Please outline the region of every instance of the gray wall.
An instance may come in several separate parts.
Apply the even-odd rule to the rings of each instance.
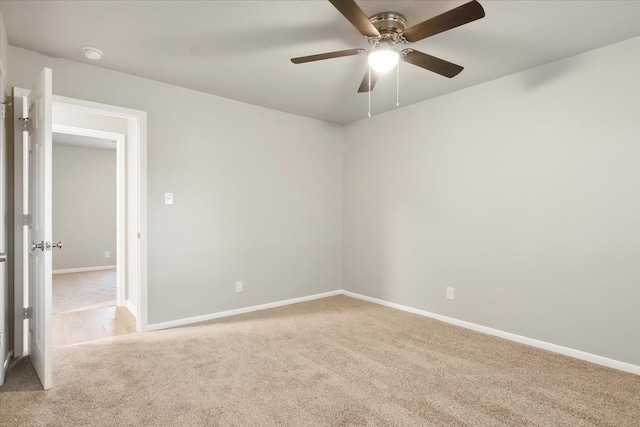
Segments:
[[[47,57],[28,50],[11,47],[9,53],[10,85],[29,87],[44,66],[53,68],[54,94],[148,111],[148,307],[150,324],[341,289],[342,159],[342,127],[250,105],[170,85],[69,61]],[[164,205],[164,192],[174,192],[175,205]],[[244,293],[235,293],[235,280],[244,280]]]
[[[351,291],[638,365],[640,359],[640,74],[640,37],[623,42],[346,126],[344,250],[344,287]],[[446,286],[455,287],[455,301],[445,300]]]
[[[62,241],[64,245],[63,250],[53,250],[53,270],[116,265],[116,151],[59,144],[53,144],[53,241]],[[105,251],[110,251],[110,258],[105,258]]]
[[[367,295],[640,365],[640,180],[638,164],[640,132],[638,38],[382,115],[343,128],[110,71],[10,47],[10,85],[29,86],[44,65],[54,69],[54,93],[144,110],[149,112],[148,172],[149,190],[149,322],[154,323],[342,288]],[[175,192],[175,206],[162,204],[164,191]],[[445,301],[445,286],[456,288],[456,301]],[[245,293],[233,293],[234,280],[245,280]],[[344,226],[344,269],[340,264]]]

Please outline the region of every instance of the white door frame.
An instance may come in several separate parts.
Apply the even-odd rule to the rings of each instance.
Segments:
[[[126,190],[125,186],[126,178],[125,134],[121,133],[105,131],[95,129],[64,125],[54,123],[52,130],[54,133],[99,138],[111,140],[116,142],[116,244],[116,305],[120,307],[127,305],[132,314],[137,318],[135,307],[130,300],[128,305],[125,299],[126,267],[125,269],[126,239],[125,229],[126,213]],[[54,101],[53,110],[57,105]]]
[[[23,128],[15,125],[16,117],[14,117],[14,130],[13,143],[14,151],[14,246],[13,250],[14,286],[14,358],[18,358],[25,354],[28,348],[27,322],[23,317],[23,308],[25,304],[28,284],[25,280],[27,267],[23,261],[27,245],[28,233],[24,231],[23,212],[25,197],[24,175]],[[24,97],[28,97],[29,91],[13,87],[13,103],[14,115],[18,114],[22,117]]]
[[[131,136],[125,147],[127,181],[126,186],[127,216],[130,220],[128,224],[126,240],[129,246],[128,257],[128,274],[133,283],[137,283],[136,306],[137,304],[136,330],[141,331],[148,331],[147,286],[147,197],[146,167],[147,145],[147,113],[143,111],[54,95],[53,104],[82,110],[93,113],[128,119],[129,125],[127,135]],[[14,143],[14,209],[15,227],[14,254],[21,254],[24,247],[22,220],[22,202],[23,188],[22,165],[22,144]],[[15,257],[14,270],[15,323],[14,346],[14,358],[24,355],[24,323],[22,319],[23,295],[23,264],[20,257]],[[21,95],[29,92],[15,87],[13,93]],[[14,137],[14,141],[21,141],[21,138]],[[118,254],[125,252],[118,250]]]
[[[147,201],[146,164],[147,142],[147,113],[143,111],[54,95],[52,105],[78,109],[91,113],[128,119],[130,124],[127,133],[129,140],[125,142],[125,149],[123,153],[126,159],[126,202],[127,209],[126,216],[128,225],[127,230],[126,242],[128,250],[127,257],[128,282],[136,284],[136,307],[129,306],[130,311],[136,311],[136,330],[145,332],[148,328],[147,305],[147,220],[146,207]],[[118,251],[124,254],[126,251]]]
[[[11,232],[11,226],[7,220],[8,216],[8,198],[7,200],[8,189],[7,185],[8,179],[7,169],[8,165],[7,151],[9,143],[12,139],[8,133],[8,126],[10,103],[5,91],[6,77],[3,64],[0,61],[0,102],[3,114],[0,118],[0,202],[1,207],[0,212],[0,252],[7,254],[10,240],[8,238]],[[4,379],[13,355],[13,350],[8,350],[13,347],[9,342],[9,329],[12,322],[6,318],[7,312],[4,311],[10,307],[8,288],[10,286],[9,275],[11,258],[6,257],[6,261],[0,264],[0,310],[3,314],[0,314],[0,385],[4,384]]]

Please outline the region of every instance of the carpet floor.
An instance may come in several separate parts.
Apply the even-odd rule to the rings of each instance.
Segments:
[[[338,296],[162,331],[128,335],[57,349],[54,353],[54,389],[43,392],[27,359],[20,359],[12,368],[0,393],[0,423],[9,426],[459,426],[640,426],[640,376],[625,373],[460,328],[434,320],[342,296]]]

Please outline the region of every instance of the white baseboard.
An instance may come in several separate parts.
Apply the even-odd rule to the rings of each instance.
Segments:
[[[343,291],[337,290],[313,295],[285,300],[264,304],[208,314],[166,322],[150,324],[146,326],[146,331],[152,331],[186,325],[220,318],[242,314],[284,306],[312,300],[324,298],[343,294]]]
[[[137,314],[137,307],[133,304],[131,300],[126,300],[124,304],[124,307],[128,309],[133,316],[137,319],[138,315]]]
[[[457,319],[414,308],[359,294],[348,291],[341,291],[344,295],[411,313],[435,319],[468,329],[502,338],[519,343],[542,349],[589,362],[611,368],[635,374],[640,376],[640,366],[635,365],[601,356],[531,338],[526,337],[492,328]]]
[[[116,265],[108,265],[108,266],[86,267],[80,268],[62,269],[54,270],[53,269],[52,274],[63,274],[72,273],[85,272],[94,271],[109,270],[116,269]]]
[[[146,331],[153,331],[191,324],[236,315],[284,306],[338,295],[343,295],[407,312],[431,318],[461,327],[549,351],[629,373],[640,375],[640,366],[566,347],[519,335],[461,320],[441,315],[423,310],[343,290],[329,292],[247,307],[159,323],[147,325]]]

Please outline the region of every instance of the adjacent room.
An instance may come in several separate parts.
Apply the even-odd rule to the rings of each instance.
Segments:
[[[58,239],[63,242],[63,250],[53,252],[52,281],[52,336],[54,348],[127,333],[135,331],[135,319],[122,302],[125,296],[118,296],[117,279],[117,180],[116,155],[117,141],[108,139],[57,132],[53,132],[53,189],[53,228]]]
[[[640,1],[381,0],[233,1],[0,1],[0,202],[0,254],[1,355],[0,422],[10,425],[271,426],[639,426],[640,409]],[[87,139],[48,137],[50,104],[101,116],[113,126],[93,128],[113,134],[98,149]]]

